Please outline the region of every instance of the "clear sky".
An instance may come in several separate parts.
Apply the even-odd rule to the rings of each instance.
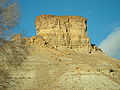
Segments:
[[[43,14],[61,15],[79,15],[84,17],[88,19],[88,34],[90,38],[92,43],[96,44],[98,46],[101,42],[101,41],[107,37],[112,33],[115,28],[120,27],[120,0],[20,0],[21,14],[20,24],[19,26],[20,30],[24,30],[27,33],[26,36],[30,36],[28,37],[35,35],[35,27],[34,23],[36,16]]]

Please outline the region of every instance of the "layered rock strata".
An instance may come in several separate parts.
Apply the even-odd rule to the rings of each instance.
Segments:
[[[39,36],[43,37],[45,41],[49,43],[50,45],[55,46],[66,46],[72,48],[85,47],[89,47],[91,46],[89,37],[87,35],[87,19],[80,16],[62,16],[46,15],[39,15],[41,16],[37,16],[36,18],[35,25],[36,23],[37,36]]]
[[[41,15],[36,17],[35,26],[36,24],[36,31],[37,35],[30,38],[21,38],[21,34],[18,34],[13,37],[13,41],[14,40],[24,39],[24,43],[28,45],[35,45],[36,47],[43,46],[51,47],[56,49],[67,48],[73,49],[82,50],[86,51],[90,53],[93,51],[101,51],[101,49],[100,49],[93,44],[91,44],[90,39],[87,35],[87,19],[80,16],[62,16],[46,15]]]

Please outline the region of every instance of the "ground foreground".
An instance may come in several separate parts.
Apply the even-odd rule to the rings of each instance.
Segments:
[[[83,51],[79,51],[72,49],[64,48],[58,49],[50,48],[46,46],[37,46],[33,45],[27,46],[20,46],[16,44],[11,44],[13,45],[5,45],[0,48],[0,59],[1,63],[0,66],[0,73],[1,71],[0,78],[0,90],[120,90],[120,61],[114,59],[106,55],[102,52],[94,51],[90,53]]]

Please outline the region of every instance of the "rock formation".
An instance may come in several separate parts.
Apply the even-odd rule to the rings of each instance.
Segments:
[[[91,53],[93,51],[101,51],[101,49],[100,49],[93,44],[91,44],[90,39],[87,35],[87,19],[84,18],[80,16],[62,16],[46,15],[39,15],[41,16],[37,16],[35,21],[36,27],[36,31],[37,35],[30,38],[22,38],[25,40],[25,44],[27,44],[39,46],[46,46],[48,47],[57,49],[66,48],[74,49],[84,51]],[[15,40],[19,39],[21,38],[20,34],[19,34],[12,38]]]
[[[62,16],[46,15],[39,15],[41,16],[37,16],[35,23],[36,25],[37,35],[42,36],[45,40],[47,42],[53,46],[66,46],[72,48],[89,47],[90,45],[90,40],[88,36],[87,35],[87,27],[86,22],[87,24],[87,19],[84,18],[80,16]]]

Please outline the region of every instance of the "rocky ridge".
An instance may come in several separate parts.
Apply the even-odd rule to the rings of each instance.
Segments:
[[[93,51],[99,51],[101,52],[102,50],[94,45],[95,44],[91,44],[90,39],[87,35],[87,19],[80,16],[63,16],[47,15],[39,15],[41,16],[37,16],[35,22],[36,27],[36,31],[37,35],[30,38],[22,38],[25,40],[25,44],[30,44],[40,46],[44,46],[51,47],[56,49],[60,49],[65,48],[74,49],[82,51],[85,51],[91,53]],[[15,36],[14,39],[20,39],[20,35],[19,34]]]
[[[37,16],[36,19],[35,23],[36,25],[37,35],[43,37],[45,41],[54,47],[63,47],[65,46],[72,49],[76,48],[78,49],[79,47],[79,49],[84,47],[85,48],[89,49],[90,51],[91,47],[90,39],[87,35],[87,27],[86,22],[87,24],[87,19],[84,18],[80,16],[63,16],[47,15],[39,15],[41,16]]]

